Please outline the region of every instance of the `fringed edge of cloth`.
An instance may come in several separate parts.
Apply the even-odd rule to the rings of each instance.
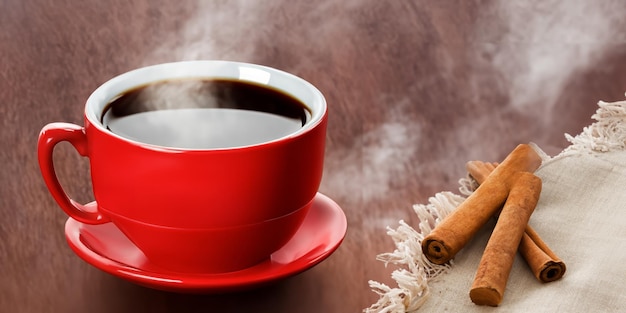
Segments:
[[[585,127],[581,133],[574,137],[568,134],[565,134],[566,139],[572,144],[555,157],[555,159],[565,156],[582,153],[587,153],[591,154],[600,152],[621,151],[626,149],[626,101],[609,102],[599,101],[598,104],[599,107],[591,118],[596,121],[589,126]]]
[[[433,230],[435,226],[449,214],[477,188],[477,183],[469,176],[459,179],[459,191],[461,195],[450,192],[441,192],[430,198],[428,204],[415,204],[413,208],[420,222],[416,230],[401,219],[398,229],[387,228],[387,233],[395,243],[396,249],[390,253],[384,253],[377,256],[377,260],[384,262],[386,267],[390,263],[400,267],[392,272],[391,276],[397,283],[398,287],[390,287],[382,283],[370,280],[369,285],[373,292],[379,294],[379,300],[368,308],[364,309],[364,313],[406,313],[416,312],[429,297],[429,283],[452,268],[453,260],[450,264],[438,265],[431,262],[422,254],[421,245],[423,238]],[[564,135],[571,144],[558,155],[553,158],[541,154],[544,162],[551,161],[567,156],[584,153],[589,154],[626,150],[626,101],[610,102],[599,101],[597,112],[590,117],[597,121],[586,127],[578,136]],[[543,152],[535,146],[536,151]]]
[[[465,198],[450,192],[440,192],[429,199],[429,204],[424,205],[416,204],[413,208],[419,220],[417,231],[401,219],[400,226],[396,229],[387,228],[387,233],[393,240],[396,247],[395,251],[378,255],[377,259],[384,262],[386,266],[390,263],[403,267],[393,271],[391,275],[399,287],[392,288],[384,284],[374,281],[369,281],[369,285],[380,297],[378,301],[370,307],[363,311],[367,313],[397,313],[412,312],[416,310],[425,302],[429,295],[428,283],[433,279],[450,268],[450,264],[438,265],[431,262],[422,254],[421,243],[425,235],[431,232],[434,227],[458,206]]]

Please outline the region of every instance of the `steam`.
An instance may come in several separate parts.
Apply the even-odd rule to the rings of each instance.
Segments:
[[[325,182],[329,190],[341,190],[346,193],[359,196],[365,203],[383,197],[389,197],[394,188],[402,188],[407,169],[419,180],[424,180],[433,175],[433,169],[451,170],[444,165],[459,158],[452,153],[459,150],[460,140],[470,144],[479,143],[488,151],[491,145],[506,144],[498,141],[501,136],[493,133],[493,127],[507,128],[505,124],[497,121],[514,115],[506,115],[509,110],[533,120],[539,129],[559,117],[555,107],[570,81],[574,76],[592,68],[613,48],[626,42],[626,32],[623,32],[625,5],[617,1],[602,2],[592,1],[515,1],[499,0],[490,5],[486,3],[479,9],[481,13],[474,29],[467,31],[473,42],[470,60],[458,60],[443,59],[448,63],[439,65],[443,70],[459,66],[458,62],[471,62],[477,72],[468,74],[476,89],[470,92],[481,94],[493,86],[478,85],[480,74],[490,71],[495,72],[502,81],[498,88],[506,95],[509,102],[504,104],[507,109],[495,115],[483,114],[456,125],[457,129],[447,134],[438,134],[448,154],[442,154],[440,159],[419,161],[419,148],[422,129],[413,122],[403,117],[402,111],[416,107],[401,103],[404,99],[391,103],[379,103],[399,110],[398,114],[390,114],[386,121],[358,137],[350,152],[342,157],[344,166],[329,171],[330,178]],[[429,78],[416,77],[417,83]],[[420,99],[416,97],[410,100],[413,104]],[[438,74],[447,77],[450,73],[442,72]]]
[[[626,35],[618,25],[623,25],[624,14],[626,7],[618,1],[587,1],[583,0],[569,1],[550,0],[542,1],[514,1],[498,0],[492,10],[486,10],[475,33],[476,40],[481,44],[480,52],[491,57],[493,67],[499,71],[507,83],[510,105],[519,110],[526,110],[531,103],[543,103],[548,106],[554,105],[571,76],[594,65],[604,54],[611,45],[624,44]]]
[[[456,177],[445,165],[458,158],[455,152],[474,149],[459,146],[479,143],[486,150],[501,144],[499,134],[493,134],[493,128],[505,129],[504,119],[521,115],[537,123],[540,130],[557,118],[556,105],[573,77],[595,66],[611,49],[626,44],[625,19],[626,3],[619,1],[574,0],[570,1],[548,0],[517,1],[499,0],[478,3],[476,22],[453,23],[460,14],[451,5],[443,14],[436,5],[413,6],[372,1],[316,1],[293,17],[285,17],[280,5],[289,5],[288,1],[280,2],[235,0],[231,1],[197,1],[196,12],[149,57],[145,62],[203,59],[223,59],[256,62],[257,53],[270,54],[273,44],[284,59],[277,58],[288,70],[313,71],[320,83],[333,84],[335,101],[329,105],[336,115],[351,111],[339,106],[356,106],[359,99],[373,101],[372,105],[389,107],[392,112],[353,136],[350,143],[330,147],[322,191],[357,201],[368,201],[393,196],[393,191],[404,186],[408,170],[418,181],[446,174]],[[467,78],[473,90],[461,90],[461,94],[473,100],[483,93],[502,93],[508,101],[497,115],[482,114],[457,124],[447,133],[433,134],[425,123],[419,124],[407,117],[409,110],[419,110],[417,102],[430,106],[439,95],[468,86],[455,80],[455,68],[470,69]],[[405,76],[392,77],[396,68],[390,69],[397,56],[406,67],[425,62],[441,62],[436,68],[442,71],[421,77],[409,77],[424,86],[407,91],[407,95],[385,95],[386,90],[380,90],[380,98],[375,98],[375,91],[361,90],[370,98],[351,95],[349,88],[360,85],[343,82],[375,78],[379,80],[409,79]],[[432,37],[433,45],[420,45],[426,30],[418,28],[428,24],[402,17],[404,10],[422,10],[415,15],[427,20],[432,15],[448,15],[443,18],[431,18],[431,23],[448,23],[444,29],[471,40],[454,48],[466,49],[468,53],[450,53],[448,58],[424,60],[410,57],[414,50],[398,51],[397,44],[407,41],[421,49],[435,49],[437,53],[450,48],[447,44],[457,39]],[[440,159],[420,160],[420,140],[427,135],[440,136],[441,145],[437,147]],[[383,58],[388,51],[389,59],[373,60],[361,65],[360,60],[369,57],[363,50],[377,48],[376,55]],[[481,75],[494,73],[489,79],[495,86],[482,84]],[[387,20],[376,14],[368,14],[373,9],[390,15]],[[377,81],[369,81],[365,88],[376,88]],[[380,34],[384,31],[389,33],[387,40]],[[370,17],[381,17],[380,21],[366,19]],[[543,110],[530,110],[542,104]],[[446,81],[445,87],[433,82]],[[474,156],[463,155],[464,161]],[[306,6],[302,0],[297,7]],[[329,133],[330,139],[338,134]],[[493,137],[486,140],[485,133]],[[439,36],[449,35],[443,31]]]
[[[396,122],[390,122],[379,125],[374,129],[365,133],[356,140],[354,146],[335,155],[341,160],[332,164],[327,164],[328,169],[325,177],[330,177],[325,182],[325,189],[332,191],[340,190],[342,194],[352,195],[366,202],[388,195],[396,186],[393,182],[398,182],[397,178],[402,177],[402,173],[409,167],[411,158],[417,149],[414,143],[418,141],[420,133],[406,123]]]
[[[415,161],[415,155],[419,153],[419,144],[422,134],[420,126],[401,114],[403,106],[398,107],[390,107],[391,113],[385,122],[377,125],[356,137],[352,146],[327,151],[327,155],[332,157],[333,162],[326,162],[325,167],[324,179],[320,191],[340,198],[342,205],[355,206],[365,211],[365,206],[375,206],[380,201],[406,191],[406,173],[416,166]],[[384,210],[374,214],[363,214],[361,222],[363,227],[383,230],[389,225],[395,225],[402,215],[394,214],[389,210]],[[408,99],[402,103],[409,104]]]
[[[163,45],[155,50],[152,55],[145,59],[149,63],[162,62],[166,57],[170,61],[196,60],[203,59],[238,60],[246,61],[254,57],[256,48],[255,42],[260,38],[266,37],[269,25],[265,20],[270,14],[271,6],[262,1],[233,0],[225,1],[203,1],[197,0],[195,6],[194,11],[178,32],[172,34],[165,40]]]

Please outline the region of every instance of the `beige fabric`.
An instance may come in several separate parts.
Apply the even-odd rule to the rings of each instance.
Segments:
[[[381,260],[397,264],[405,275],[394,277],[399,286],[393,288],[370,282],[372,289],[382,295],[379,301],[364,311],[369,312],[556,312],[626,312],[626,148],[626,102],[599,103],[601,109],[593,116],[597,121],[575,137],[567,136],[573,145],[554,158],[548,158],[536,173],[543,181],[541,197],[529,223],[552,249],[567,265],[565,276],[559,281],[542,284],[535,279],[522,258],[518,255],[509,278],[503,300],[498,309],[474,305],[471,301],[468,293],[483,251],[494,224],[487,225],[455,258],[451,268],[439,268],[423,261],[419,245],[409,241],[420,241],[431,229],[420,224],[418,232],[402,222],[398,229],[389,231],[398,249],[392,253],[379,256]],[[441,210],[441,215],[449,214],[451,202],[445,205],[431,204],[415,206],[417,216],[430,215]],[[448,193],[440,193],[435,198],[459,199]],[[465,180],[460,192],[471,192]],[[437,224],[432,218],[430,223]]]
[[[626,152],[614,152],[599,156],[589,155],[568,156],[548,163],[535,173],[543,179],[543,189],[539,203],[529,223],[564,261],[568,267],[565,276],[559,281],[543,284],[537,281],[527,267],[522,258],[517,255],[500,308],[505,312],[625,312],[626,305]],[[488,226],[466,247],[456,256],[454,268],[430,285],[432,295],[419,310],[426,312],[438,312],[447,310],[451,312],[483,312],[491,309],[474,305],[469,298],[468,293],[479,261],[493,225]]]

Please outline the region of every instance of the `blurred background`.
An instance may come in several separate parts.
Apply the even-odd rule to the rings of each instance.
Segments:
[[[376,260],[376,255],[394,249],[385,227],[396,227],[400,219],[415,223],[412,206],[443,190],[456,191],[467,160],[499,161],[519,143],[535,142],[552,156],[568,146],[564,133],[577,134],[592,121],[597,102],[623,100],[626,86],[626,1],[514,1],[498,0],[472,1],[278,0],[190,1],[0,0],[0,278],[0,307],[9,312],[240,312],[358,312],[378,300],[366,282],[371,279],[394,285],[388,276],[392,269]],[[67,218],[48,193],[38,170],[36,151],[37,134],[46,123],[60,121],[82,124],[83,104],[93,90],[112,77],[138,67],[165,62],[198,59],[222,59],[258,63],[291,72],[315,84],[327,98],[330,113],[324,178],[320,190],[341,205],[348,219],[348,232],[342,246],[326,261],[304,273],[267,288],[227,295],[189,295],[161,292],[137,286],[97,270],[74,255],[65,242],[63,226]],[[66,143],[54,151],[58,174],[68,193],[81,202],[92,201],[88,162]]]

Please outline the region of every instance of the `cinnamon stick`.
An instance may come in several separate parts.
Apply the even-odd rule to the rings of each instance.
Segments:
[[[566,270],[566,265],[547,245],[530,225],[526,225],[525,231],[520,243],[518,250],[530,268],[536,278],[542,282],[551,282],[560,279],[564,274]],[[499,164],[479,161],[471,161],[466,164],[466,168],[470,174],[479,185],[483,183],[486,179],[497,166]]]
[[[531,269],[535,277],[542,282],[551,282],[560,279],[564,274],[566,270],[566,265],[541,239],[537,233],[531,227],[527,225],[524,235],[520,244],[519,251]]]
[[[481,259],[474,281],[470,290],[470,298],[475,304],[482,305],[496,306],[501,302],[514,259],[529,219],[537,204],[541,190],[541,179],[533,174],[528,172],[517,173],[518,177],[510,191]]]
[[[454,257],[476,233],[504,204],[519,172],[532,172],[540,166],[542,161],[538,153],[529,144],[519,144],[503,161],[467,199],[460,204],[458,208],[442,221],[422,242],[422,250],[425,256],[432,262],[436,264],[444,264]]]

